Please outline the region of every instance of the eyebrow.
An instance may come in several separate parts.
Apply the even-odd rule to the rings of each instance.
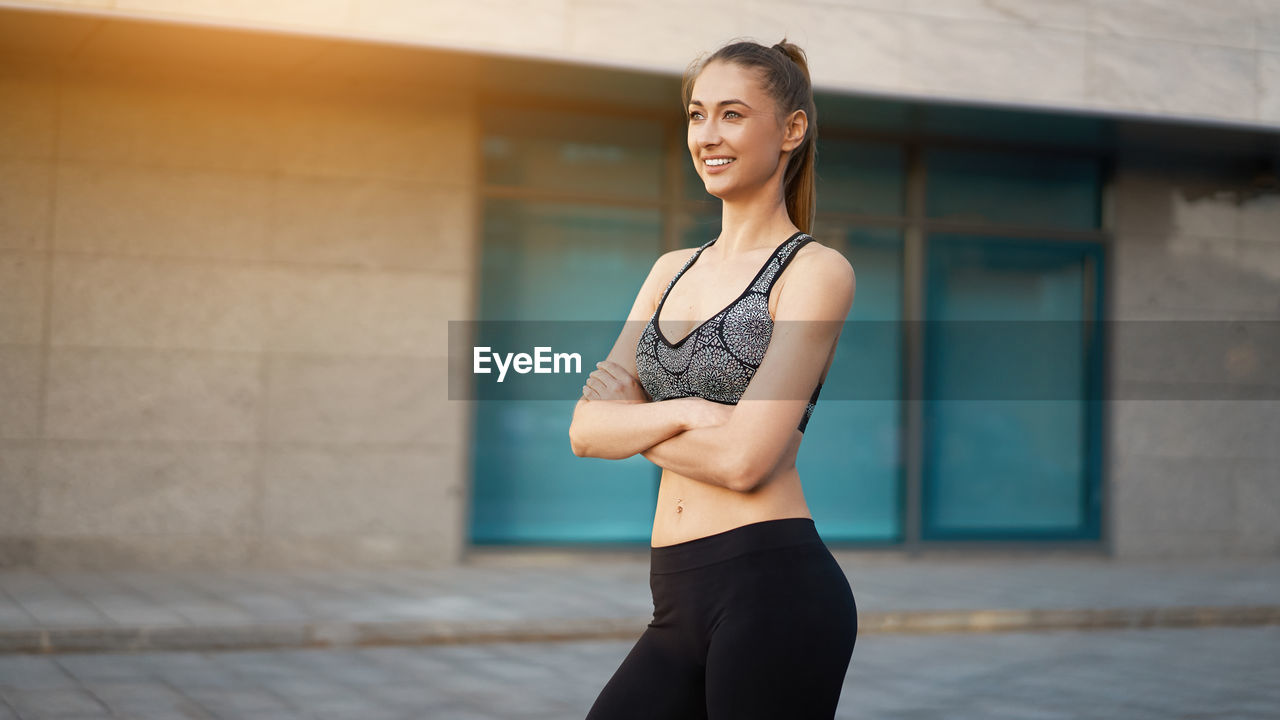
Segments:
[[[718,103],[718,107],[722,107],[726,105],[735,104],[740,104],[750,109],[751,106],[739,99],[727,99],[729,100],[724,100]],[[699,100],[694,99],[689,103],[692,105],[696,105],[703,108],[703,103]]]

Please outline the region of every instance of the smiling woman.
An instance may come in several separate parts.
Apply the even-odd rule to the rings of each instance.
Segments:
[[[769,48],[751,41],[733,42],[691,65],[682,85],[691,160],[708,193],[721,200],[721,234],[697,248],[668,252],[654,262],[611,353],[589,377],[571,423],[570,441],[576,455],[616,459],[642,454],[663,469],[650,548],[654,619],[595,701],[588,720],[631,718],[833,718],[857,633],[857,610],[848,580],[821,538],[805,502],[794,460],[853,300],[856,276],[845,257],[809,236],[815,213],[815,110],[804,51],[785,40]]]
[[[765,163],[760,171],[777,169],[777,158],[741,156],[734,148],[754,145],[765,133],[798,129],[800,136],[792,147],[781,148],[787,154],[781,186],[788,215],[801,231],[811,232],[816,206],[814,167],[816,159],[817,117],[808,75],[807,58],[799,47],[784,40],[768,49],[795,69],[770,72],[768,63],[752,65],[741,62],[742,56],[724,52],[731,44],[705,60],[695,62],[682,82],[682,93],[689,119],[689,150],[703,179],[723,174],[731,164],[741,174],[752,159]],[[708,183],[707,192],[724,200],[726,188]],[[772,123],[758,121],[772,119]]]

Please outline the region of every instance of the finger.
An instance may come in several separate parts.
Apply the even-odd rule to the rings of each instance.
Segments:
[[[622,382],[632,377],[629,371],[618,363],[607,360],[597,363],[597,367],[604,371],[608,372],[611,376]]]
[[[598,377],[592,376],[587,379],[586,384],[593,392],[597,393],[602,397],[610,393],[610,387]]]
[[[596,362],[596,370],[592,373],[599,373],[613,377],[612,371],[609,367],[608,361]]]
[[[601,371],[596,371],[589,376],[587,382],[602,392],[607,392],[616,388],[618,385],[617,381],[610,375]]]

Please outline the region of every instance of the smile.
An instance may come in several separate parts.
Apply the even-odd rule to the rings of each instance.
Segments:
[[[719,166],[728,164],[734,161],[736,158],[718,158],[716,159],[711,159],[704,161],[706,165],[713,166]]]

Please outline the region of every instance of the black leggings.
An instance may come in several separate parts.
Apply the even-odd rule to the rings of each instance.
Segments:
[[[651,548],[650,582],[654,606],[653,619],[601,692],[586,720],[668,720],[833,719],[857,634],[857,609],[847,578],[819,536],[811,518],[785,518],[748,524],[723,532],[669,546]]]

